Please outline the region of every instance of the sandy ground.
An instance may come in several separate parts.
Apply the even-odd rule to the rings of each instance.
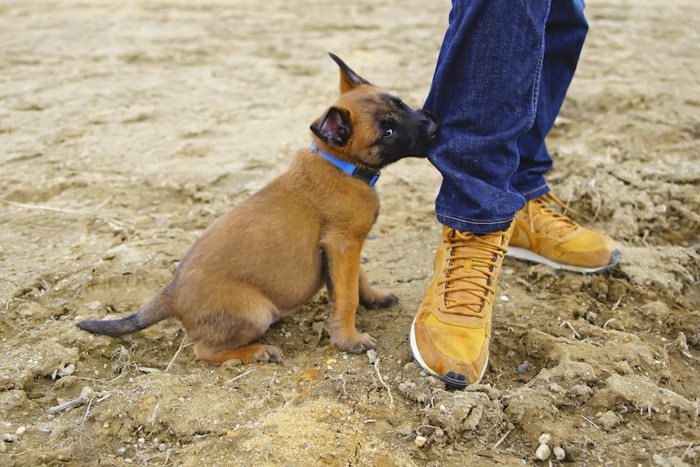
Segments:
[[[588,277],[506,260],[495,316],[491,367],[482,384],[454,393],[420,372],[409,355],[407,331],[429,278],[439,230],[432,211],[440,176],[425,160],[404,160],[386,170],[378,185],[384,207],[363,254],[372,280],[399,295],[401,303],[387,310],[359,312],[358,326],[378,338],[378,369],[391,393],[385,389],[367,355],[347,355],[330,346],[323,322],[329,312],[325,292],[267,333],[263,340],[280,346],[287,357],[283,364],[212,366],[196,362],[188,345],[177,322],[169,321],[124,339],[94,337],[74,328],[80,318],[124,315],[139,308],[169,280],[180,257],[205,227],[229,206],[245,198],[283,170],[294,152],[309,143],[308,126],[337,95],[337,69],[325,51],[336,51],[364,76],[419,106],[426,95],[447,18],[449,2],[409,0],[398,2],[309,0],[299,1],[98,2],[69,0],[58,2],[0,2],[0,339],[0,465],[70,464],[275,465],[479,465],[533,463],[541,434],[550,433],[548,445],[569,462],[581,465],[697,465],[700,461],[700,293],[697,285],[700,184],[700,4],[694,0],[591,0],[586,8],[592,27],[575,82],[549,144],[558,161],[550,179],[557,194],[581,213],[581,221],[613,234],[624,246],[624,262],[604,275]],[[78,407],[50,410],[77,398]]]

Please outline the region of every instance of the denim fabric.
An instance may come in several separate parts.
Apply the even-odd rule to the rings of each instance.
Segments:
[[[453,0],[448,25],[425,108],[434,113],[441,125],[440,132],[428,155],[430,160],[443,175],[443,182],[436,201],[436,215],[440,222],[456,229],[478,233],[487,233],[508,228],[516,211],[524,206],[524,202],[549,191],[543,177],[552,165],[544,141],[560,108],[572,77],[587,29],[581,0]]]

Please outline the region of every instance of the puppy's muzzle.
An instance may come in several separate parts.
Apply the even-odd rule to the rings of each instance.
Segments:
[[[438,130],[438,123],[434,115],[430,112],[424,109],[420,110],[422,114],[420,123],[421,125],[422,133],[427,141],[432,141],[436,138]]]

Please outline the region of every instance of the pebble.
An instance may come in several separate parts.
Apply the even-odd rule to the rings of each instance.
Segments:
[[[2,439],[3,441],[12,443],[17,442],[17,436],[9,433],[6,433],[2,435]]]
[[[4,441],[0,441],[0,453],[5,453],[7,449]]]
[[[550,447],[546,444],[540,444],[536,451],[535,456],[536,458],[540,460],[544,460],[548,459],[551,453]]]
[[[141,444],[145,443],[145,438],[141,437],[142,438],[138,438],[138,440],[137,440],[139,444]]]
[[[414,442],[419,448],[424,446],[426,444],[427,440],[427,438],[419,435],[418,437],[417,435]]]
[[[528,370],[529,366],[529,362],[530,361],[526,360],[516,368],[519,374],[525,374]]]
[[[40,429],[39,427],[39,432],[43,434],[50,434],[52,431],[52,429],[47,427],[41,427]]]
[[[75,373],[76,368],[74,364],[70,364],[65,367],[61,368],[58,372],[58,376],[63,377],[69,376]]]
[[[404,383],[400,383],[398,387],[399,391],[403,392],[407,392],[412,390],[415,389],[416,385],[415,383],[409,382],[402,382]]]
[[[652,459],[655,465],[657,465],[662,466],[666,464],[666,459],[662,456],[658,454],[654,454],[652,457]]]
[[[126,452],[128,450],[124,447],[117,449],[116,454],[119,456],[123,456]]]
[[[21,426],[19,427],[18,427],[15,433],[15,434],[19,436],[23,435],[26,431],[26,427],[25,426]]]
[[[540,444],[549,444],[549,443],[551,440],[551,434],[549,433],[544,433],[542,434],[541,434],[538,440]]]
[[[590,311],[586,313],[585,318],[588,321],[592,324],[595,324],[596,318],[597,320],[597,314],[594,312]]]
[[[557,460],[562,461],[564,460],[566,456],[566,452],[565,451],[562,447],[558,446],[553,449],[553,452]]]
[[[371,349],[367,351],[367,356],[370,364],[374,364],[377,359],[377,354],[375,350],[373,349]]]
[[[620,418],[614,412],[610,411],[605,412],[596,414],[596,418],[602,427],[604,431],[608,431],[612,430],[618,426],[620,422]]]

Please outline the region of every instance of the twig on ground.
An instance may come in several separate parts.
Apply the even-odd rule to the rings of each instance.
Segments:
[[[608,320],[607,320],[602,327],[604,329],[606,329],[608,325],[609,324],[614,321],[616,321],[616,318],[612,318]]]
[[[225,381],[225,384],[229,384],[247,375],[253,371],[253,369],[251,369],[247,371],[227,381]]]
[[[687,457],[690,452],[690,451],[694,445],[694,443],[692,442],[690,442],[687,448],[684,453],[681,457],[681,461]]]
[[[46,414],[52,415],[64,411],[77,407],[84,405],[87,402],[93,397],[93,390],[89,387],[85,386],[80,395],[77,399],[71,400],[64,403],[50,408],[46,410]]]
[[[92,403],[96,396],[93,395],[88,402],[86,410],[82,421],[82,423],[83,427],[89,415],[89,411],[91,407]]]
[[[615,311],[615,310],[619,307],[622,300],[626,295],[627,294],[622,294],[616,302],[611,309],[611,312]]]
[[[502,444],[512,431],[512,429],[509,429],[492,447],[492,448],[490,449],[495,450]]]
[[[588,418],[582,415],[581,416],[582,418],[591,424],[591,425],[600,430],[601,429],[600,426]]]
[[[182,340],[176,352],[171,360],[163,372],[165,373],[169,371],[175,361],[184,347],[184,345],[187,340],[187,335],[185,335]]]
[[[568,326],[570,329],[574,334],[574,335],[577,339],[581,339],[581,337],[571,324],[570,325],[569,321],[563,321],[560,327]]]
[[[387,391],[388,395],[390,399],[390,403],[389,408],[392,409],[394,408],[394,402],[393,395],[392,395],[390,387],[387,385],[383,379],[378,366],[380,358],[378,356],[374,362],[374,367],[379,380],[382,385]]]

